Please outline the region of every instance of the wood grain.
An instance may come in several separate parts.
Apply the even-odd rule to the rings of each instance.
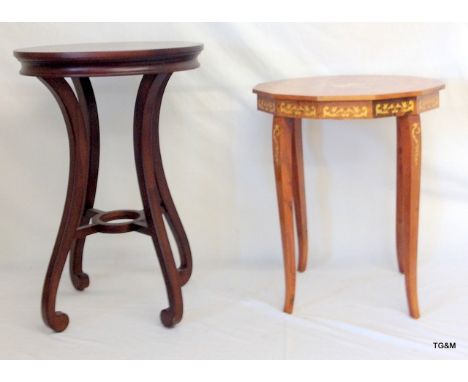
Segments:
[[[308,249],[307,211],[306,203],[304,173],[303,154],[302,131],[301,119],[294,119],[293,124],[294,125],[292,135],[292,172],[293,182],[294,208],[296,220],[296,229],[298,237],[299,258],[298,265],[298,270],[303,273],[307,268]]]
[[[294,126],[294,120],[278,117],[273,118],[273,130],[272,134],[274,165],[280,223],[284,262],[285,282],[285,289],[284,312],[288,313],[292,313],[294,304],[296,276],[295,263],[295,252],[294,231],[293,208],[294,199],[293,192],[293,178],[292,167],[293,163],[292,152],[292,142]]]
[[[419,116],[407,116],[398,118],[397,123],[398,135],[399,159],[402,165],[398,173],[398,194],[402,196],[396,198],[399,204],[397,222],[397,246],[400,269],[404,271],[408,304],[411,317],[416,318],[420,317],[417,290],[417,258],[419,215],[420,185],[421,161],[421,125]]]
[[[367,76],[333,76],[311,77],[281,80],[264,83],[256,85],[253,90],[254,93],[274,99],[286,100],[309,101],[365,101],[387,99],[395,99],[409,97],[414,97],[437,92],[445,87],[444,83],[438,80],[418,77],[404,76],[399,76],[369,75]]]

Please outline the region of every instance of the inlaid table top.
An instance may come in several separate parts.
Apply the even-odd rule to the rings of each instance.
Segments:
[[[259,84],[252,91],[257,94],[257,106],[259,110],[273,114],[272,133],[273,157],[284,261],[285,287],[284,312],[292,313],[295,297],[296,269],[301,272],[306,270],[308,254],[308,238],[302,138],[302,118],[323,119],[357,119],[387,117],[396,117],[397,133],[396,158],[397,166],[396,245],[399,271],[405,275],[406,291],[410,316],[414,318],[420,317],[417,289],[417,247],[418,243],[421,158],[422,154],[420,113],[439,107],[439,91],[445,87],[440,80],[403,76],[379,76],[345,76],[300,78]],[[297,235],[298,262],[295,253],[296,249],[295,234]]]
[[[148,74],[160,72],[171,72],[192,69],[199,66],[197,57],[203,48],[203,44],[186,42],[168,41],[159,41],[157,42],[132,42],[79,44],[46,46],[18,49],[14,51],[14,55],[22,63],[21,74],[33,76],[66,76],[70,77],[89,76],[106,76],[140,74]]]
[[[299,118],[327,118],[338,119],[369,118],[391,116],[400,116],[406,114],[418,113],[438,107],[439,101],[438,92],[446,86],[440,80],[406,76],[396,76],[370,75],[368,76],[342,76],[312,77],[283,80],[259,84],[252,90],[258,95],[258,109],[267,112],[281,116]]]

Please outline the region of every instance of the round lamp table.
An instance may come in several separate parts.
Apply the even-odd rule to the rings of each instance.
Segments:
[[[193,268],[189,243],[169,190],[163,169],[159,143],[159,114],[164,91],[172,72],[194,69],[199,66],[197,58],[204,46],[200,44],[177,42],[137,42],[132,43],[88,44],[37,47],[15,50],[14,55],[21,63],[21,74],[36,77],[51,91],[62,112],[68,133],[70,154],[70,169],[66,201],[59,230],[46,275],[42,297],[42,315],[45,323],[58,333],[66,329],[70,318],[64,313],[56,310],[56,296],[62,272],[68,256],[72,283],[77,290],[83,290],[89,286],[89,277],[82,269],[82,257],[86,236],[96,233],[122,233],[134,231],[148,235],[152,238],[163,273],[170,307],[161,311],[161,321],[168,328],[181,321],[183,310],[181,287],[189,280]],[[99,162],[99,132],[98,113],[90,77],[143,75],[136,98],[134,117],[134,152],[139,186],[144,210],[126,210],[104,211],[94,208]],[[172,231],[179,250],[180,266],[176,266],[165,226],[164,217]],[[71,77],[74,88],[66,81],[65,77]],[[121,219],[128,220],[123,222],[112,222]]]
[[[366,119],[388,117],[397,117],[397,173],[396,244],[399,269],[405,276],[407,298],[411,317],[418,318],[420,314],[417,293],[417,256],[421,155],[421,130],[420,113],[439,107],[439,91],[444,88],[444,84],[438,80],[401,76],[330,76],[292,79],[259,84],[253,90],[257,95],[257,109],[273,115],[273,153],[284,262],[286,287],[284,311],[291,314],[294,304],[296,273],[294,225],[295,216],[299,252],[298,271],[306,270],[308,248],[306,206],[303,163],[301,122],[302,118],[317,119]]]

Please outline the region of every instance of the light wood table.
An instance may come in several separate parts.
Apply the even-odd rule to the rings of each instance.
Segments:
[[[295,294],[296,271],[294,229],[295,216],[299,248],[298,271],[306,270],[308,250],[306,202],[304,183],[301,120],[305,118],[316,119],[368,119],[386,117],[397,117],[397,175],[396,244],[399,269],[405,276],[407,298],[411,317],[416,318],[420,317],[417,293],[417,255],[420,185],[421,151],[421,130],[420,113],[439,107],[439,91],[446,86],[438,80],[403,76],[334,76],[330,77],[314,77],[285,80],[259,84],[253,90],[257,95],[257,109],[273,115],[273,154],[284,261],[286,288],[284,307],[285,312],[292,313]]]

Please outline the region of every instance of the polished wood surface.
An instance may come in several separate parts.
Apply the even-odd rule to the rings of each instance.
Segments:
[[[258,96],[257,105],[259,110],[278,116],[293,118],[328,119],[368,119],[392,116],[396,117],[409,114],[418,114],[439,107],[439,90],[444,88],[444,84],[437,80],[415,77],[393,76],[336,76],[334,77],[316,77],[272,82],[257,85],[253,90]]]
[[[446,87],[440,80],[407,76],[364,75],[366,76],[346,76],[312,77],[291,79],[269,82],[260,84],[254,87],[253,91],[258,94],[276,99],[328,101],[353,101],[370,100],[393,99],[409,97],[415,97],[436,92]]]
[[[193,69],[199,66],[197,58],[203,48],[203,44],[182,42],[127,42],[123,43],[100,43],[42,46],[14,50],[14,55],[22,64],[20,74],[34,76],[60,76],[75,77],[112,76],[121,75],[167,73],[183,70]]]
[[[159,116],[164,91],[173,71],[194,68],[197,64],[196,57],[203,46],[179,43],[160,43],[126,44],[94,45],[69,46],[16,50],[15,54],[22,63],[22,73],[37,76],[53,94],[62,112],[68,132],[70,153],[70,168],[66,201],[58,233],[44,282],[42,298],[42,315],[45,323],[55,331],[60,332],[66,329],[69,323],[68,315],[56,309],[57,292],[65,263],[70,252],[69,264],[71,279],[75,289],[82,291],[90,285],[90,279],[83,269],[83,252],[86,236],[97,233],[116,234],[130,232],[137,232],[151,236],[165,281],[169,306],[161,311],[160,317],[164,326],[171,327],[181,321],[183,313],[182,286],[188,282],[192,272],[192,258],[188,239],[169,190],[162,163],[159,138]],[[98,175],[100,145],[98,112],[90,76],[101,75],[120,75],[125,74],[143,74],[136,99],[134,115],[134,153],[143,210],[126,210],[102,211],[94,207]],[[166,229],[165,220],[171,230],[178,249],[180,260],[177,267]],[[73,88],[64,77],[65,73],[72,78]],[[115,222],[120,219],[128,219],[129,221]],[[35,60],[33,64],[26,60]]]
[[[91,82],[88,78],[73,78],[73,83],[84,120],[88,138],[88,178],[84,210],[87,211],[93,209],[96,192],[98,175],[99,169],[100,143],[99,122],[97,106]],[[83,270],[82,259],[85,242],[85,237],[75,240],[71,248],[69,261],[70,275],[74,287],[78,290],[83,290],[89,286],[89,277]],[[89,223],[89,215],[83,214],[80,225],[85,225]]]
[[[389,76],[337,76],[335,77],[317,77],[280,81],[258,85],[253,89],[257,96],[257,109],[273,115],[273,154],[285,273],[285,295],[284,312],[292,313],[295,296],[296,264],[293,215],[295,214],[299,253],[298,270],[304,271],[307,264],[307,225],[302,147],[301,118],[322,119],[356,119],[390,117],[397,117],[397,189],[396,222],[396,246],[399,271],[404,274],[410,316],[417,319],[420,315],[417,292],[417,259],[421,158],[422,153],[420,113],[439,107],[439,90],[444,89],[444,84],[437,80],[413,77]]]
[[[414,318],[420,317],[417,290],[417,258],[420,190],[421,158],[422,151],[420,115],[410,115],[397,118],[397,146],[398,148],[397,159],[399,170],[397,170],[397,193],[397,253],[400,271],[405,274],[407,296],[410,314]]]
[[[293,119],[294,123],[292,141],[292,166],[293,184],[294,206],[296,221],[296,226],[298,238],[299,257],[298,264],[298,269],[301,273],[306,270],[308,253],[308,235],[306,209],[307,211],[306,202],[304,176],[303,152],[302,135],[302,125],[300,119]]]
[[[283,252],[286,290],[283,310],[288,313],[292,313],[294,302],[296,277],[295,266],[294,218],[293,216],[294,206],[293,175],[292,165],[293,166],[292,150],[294,129],[294,121],[279,117],[274,117],[273,122],[272,138],[273,146],[273,154],[278,204]]]

